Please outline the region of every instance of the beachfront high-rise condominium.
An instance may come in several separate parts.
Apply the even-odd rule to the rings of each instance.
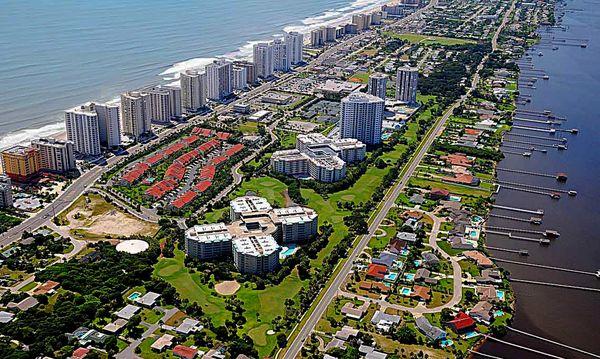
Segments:
[[[100,142],[101,146],[108,148],[114,148],[120,146],[121,142],[121,130],[120,111],[119,106],[115,104],[97,103],[89,103],[88,106],[96,112],[98,116],[98,121]]]
[[[416,103],[417,90],[418,84],[418,68],[412,67],[402,67],[397,70],[396,81],[396,100],[404,102],[410,104]]]
[[[12,183],[10,177],[4,175],[0,175],[0,208],[9,208],[13,206],[12,189]]]
[[[264,236],[251,236],[236,238],[232,241],[232,248],[234,264],[240,273],[245,274],[254,274],[258,275],[268,273],[274,271],[279,265],[279,255],[281,248],[272,236],[268,235]]]
[[[65,111],[65,119],[67,138],[69,141],[73,142],[75,151],[84,156],[97,156],[101,154],[100,130],[98,114],[93,103],[88,103]]]
[[[302,33],[296,32],[290,32],[285,34],[284,38],[286,45],[287,54],[288,62],[292,65],[296,65],[304,61],[303,56],[304,38]]]
[[[207,84],[207,98],[214,101],[219,101],[232,94],[233,88],[233,66],[231,62],[223,59],[218,59],[206,66]]]
[[[310,43],[312,47],[319,47],[324,45],[325,41],[326,34],[325,32],[325,28],[318,28],[320,29],[315,29],[311,31],[311,39]]]
[[[256,43],[253,48],[253,61],[255,65],[256,71],[257,76],[264,79],[269,77],[273,75],[274,68],[273,47],[270,43]]]
[[[236,61],[233,63],[234,67],[243,68],[247,69],[246,70],[247,82],[248,85],[252,85],[256,83],[257,81],[257,77],[254,63],[253,63],[249,61]]]
[[[325,36],[324,37],[325,42],[334,42],[336,39],[336,28],[331,26],[326,26],[324,32]]]
[[[248,86],[248,71],[246,67],[238,67],[234,65],[233,72],[233,88],[236,90],[243,90],[247,88]]]
[[[288,56],[287,48],[287,44],[281,39],[277,39],[272,42],[273,54],[273,67],[275,71],[279,71],[286,72],[290,70],[290,64]]]
[[[340,138],[354,138],[368,145],[375,145],[381,143],[382,128],[384,113],[385,101],[378,97],[365,93],[359,92],[355,92],[342,99],[339,124],[340,128]]]
[[[188,70],[180,74],[181,100],[182,112],[186,114],[191,114],[195,113],[200,109],[206,106],[207,78],[206,74],[192,70]]]
[[[140,91],[133,91],[131,92],[123,93],[121,96],[121,114],[124,134],[138,140],[146,134],[151,133],[150,95]]]
[[[374,73],[369,76],[368,83],[368,93],[372,95],[380,98],[385,100],[386,96],[387,84],[387,75],[379,73]]]
[[[159,123],[168,123],[173,119],[180,117],[182,113],[181,104],[181,89],[173,86],[159,86],[148,89],[147,91],[150,101],[150,120]]]
[[[74,153],[73,144],[71,141],[62,141],[51,138],[39,138],[41,139],[36,139],[31,142],[31,146],[39,151],[40,157],[40,166],[42,170],[59,173],[65,173],[76,169],[76,165]]]
[[[352,16],[352,24],[356,25],[358,31],[362,31],[368,29],[368,28],[370,24],[370,18],[365,14],[356,14]]]
[[[16,145],[2,151],[1,155],[2,157],[2,167],[5,175],[18,182],[27,182],[33,178],[36,177],[40,170],[40,155],[37,149],[20,145]]]

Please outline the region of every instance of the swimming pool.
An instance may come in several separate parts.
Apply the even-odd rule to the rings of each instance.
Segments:
[[[134,292],[130,294],[127,298],[132,301],[134,301],[140,297],[141,295],[142,294],[138,292]]]
[[[281,252],[280,253],[280,258],[283,259],[294,254],[296,252],[297,248],[295,244],[290,244],[286,247],[283,247]]]
[[[397,279],[398,275],[399,274],[395,272],[391,272],[386,275],[385,274],[384,280],[389,281],[395,282]]]
[[[495,318],[503,316],[505,313],[501,310],[495,310],[493,314]]]
[[[397,260],[393,262],[393,268],[400,269],[402,269],[404,265],[405,264],[401,261]]]
[[[422,262],[422,260],[414,260],[414,265],[417,267],[421,266]]]
[[[474,338],[480,335],[478,334],[480,333],[478,333],[474,331],[471,331],[466,333],[465,332],[464,337],[465,339],[469,339]]]
[[[409,252],[409,250],[407,249],[402,249],[400,252],[401,255],[404,256],[408,256]]]
[[[415,275],[414,273],[405,273],[404,275],[404,279],[408,281],[414,281]]]
[[[452,195],[448,197],[450,198],[449,199],[450,201],[459,202],[461,201],[461,197]]]
[[[406,296],[410,296],[412,292],[412,290],[410,288],[404,287],[400,290],[400,294]]]
[[[450,339],[445,339],[440,342],[441,346],[441,347],[445,347],[452,346],[453,345],[453,341]]]
[[[496,295],[499,300],[504,301],[505,299],[505,294],[504,290],[496,290]]]

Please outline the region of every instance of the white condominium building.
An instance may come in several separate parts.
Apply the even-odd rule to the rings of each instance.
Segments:
[[[0,208],[9,208],[13,206],[12,190],[10,177],[4,175],[0,175]]]
[[[325,35],[325,39],[324,37],[325,42],[335,42],[336,38],[336,29],[335,27],[327,26],[324,31]]]
[[[134,91],[121,94],[121,115],[123,127],[123,133],[137,140],[143,135],[151,132],[151,127],[150,96],[146,93],[138,91]]]
[[[206,66],[207,84],[207,98],[214,101],[219,101],[232,94],[233,88],[233,66],[231,62],[223,59],[219,59]]]
[[[118,147],[121,143],[121,129],[120,110],[118,105],[101,103],[91,103],[90,106],[94,108],[98,116],[99,130],[100,142],[102,146],[109,148]]]
[[[243,90],[247,88],[248,86],[248,69],[245,67],[234,67],[233,70],[233,88],[236,90]]]
[[[368,93],[372,95],[380,98],[384,100],[386,99],[387,81],[387,75],[379,73],[375,73],[369,76],[368,85]]]
[[[67,135],[67,139],[73,143],[75,151],[85,156],[96,156],[101,154],[101,148],[99,132],[99,125],[98,116],[92,104],[88,103],[65,111],[65,122]]]
[[[418,68],[410,67],[404,67],[397,70],[396,85],[396,100],[412,104],[416,103],[417,90],[418,84]]]
[[[271,158],[271,166],[274,171],[294,176],[309,176],[316,180],[323,182],[333,182],[338,181],[345,177],[346,173],[346,164],[364,159],[366,152],[366,145],[359,141],[353,138],[332,140],[319,133],[313,133],[305,135],[298,135],[296,147],[298,149],[278,151],[273,154]]]
[[[255,65],[256,71],[257,76],[261,78],[267,78],[273,75],[274,68],[274,64],[273,47],[270,43],[256,43],[253,48],[253,61]]]
[[[382,128],[384,113],[385,102],[381,98],[365,93],[355,92],[342,99],[341,103],[340,120],[340,138],[354,138],[368,145],[373,145],[381,143]]]
[[[233,261],[236,267],[242,274],[264,274],[274,271],[279,265],[279,255],[281,248],[272,236],[267,235],[265,236],[252,236],[236,238],[232,242]]]
[[[281,71],[286,72],[290,70],[290,64],[288,56],[287,47],[286,43],[281,39],[277,39],[272,42],[273,54],[273,67],[275,71]]]
[[[325,43],[326,33],[325,28],[320,28],[311,31],[311,43],[310,41],[311,46],[315,47],[319,47],[324,45]]]
[[[74,153],[73,144],[71,141],[61,141],[51,138],[39,138],[41,139],[36,139],[31,142],[31,146],[36,149],[37,149],[40,155],[40,168],[43,170],[52,172],[63,173],[76,169],[76,165]]]
[[[287,54],[288,61],[290,65],[294,65],[304,62],[303,55],[304,38],[302,33],[296,32],[290,32],[285,34],[284,38],[286,45]]]
[[[232,237],[224,223],[215,223],[217,224],[196,225],[187,230],[185,234],[185,247],[186,255],[195,258],[203,260],[218,258],[231,254],[232,244]]]
[[[281,229],[281,239],[283,243],[298,242],[305,242],[317,233],[318,229],[318,214],[313,210],[309,208],[298,206],[295,207],[279,208],[273,210],[275,218],[275,223],[279,225]]]
[[[270,204],[266,199],[262,197],[252,196],[242,196],[230,201],[230,217],[232,221],[239,220],[244,214],[260,212],[268,212],[272,210],[272,206]]]
[[[182,112],[186,114],[193,114],[206,105],[207,77],[205,73],[199,73],[193,70],[188,70],[180,74],[181,98],[181,102]]]
[[[352,16],[352,24],[356,25],[358,31],[362,31],[368,29],[370,24],[370,20],[368,16],[364,14],[356,14]]]
[[[167,123],[171,120],[181,116],[182,112],[181,107],[181,88],[170,86],[159,86],[148,89],[147,92],[149,94],[150,104],[150,119],[159,123]]]

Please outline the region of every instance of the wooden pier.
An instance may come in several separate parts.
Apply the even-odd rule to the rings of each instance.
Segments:
[[[500,205],[495,204],[491,206],[494,208],[505,210],[518,212],[525,213],[534,214],[543,216],[545,212],[541,209],[534,210],[522,208],[513,207]]]
[[[540,268],[544,269],[560,271],[573,273],[594,276],[596,276],[596,273],[592,272],[585,271],[567,268],[537,264],[517,261],[499,258],[490,258],[496,261],[525,266]]]

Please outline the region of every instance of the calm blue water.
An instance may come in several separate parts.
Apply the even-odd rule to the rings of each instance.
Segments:
[[[308,31],[325,23],[350,18],[351,14],[387,2],[380,0],[184,0],[161,1],[155,0],[97,0],[75,1],[37,0],[3,0],[0,12],[0,128],[0,148],[36,135],[47,135],[62,129],[61,110],[89,100],[110,100],[116,98],[120,92],[156,82],[174,80],[175,74],[187,67],[204,65],[212,57],[227,54],[231,56],[243,57],[248,55],[253,41],[270,39],[273,35],[286,30]],[[36,131],[18,131],[32,128]]]

